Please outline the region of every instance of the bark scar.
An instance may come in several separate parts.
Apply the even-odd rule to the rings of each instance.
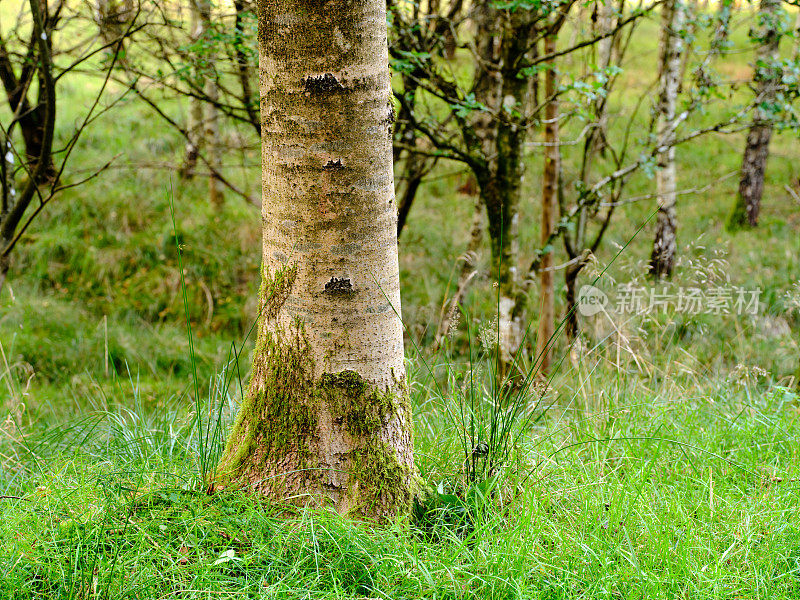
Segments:
[[[337,294],[338,293],[348,293],[353,291],[353,286],[349,278],[341,278],[332,277],[325,285],[325,292]]]
[[[334,171],[343,170],[345,167],[340,158],[335,160],[330,160],[323,166],[323,170],[328,171]]]
[[[304,92],[314,95],[321,94],[327,94],[344,89],[344,87],[334,75],[330,73],[325,73],[324,75],[314,76],[310,76],[304,79]]]

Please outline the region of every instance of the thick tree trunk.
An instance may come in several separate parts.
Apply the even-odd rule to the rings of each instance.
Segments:
[[[544,128],[545,156],[543,174],[541,228],[541,242],[543,248],[548,242],[554,230],[556,221],[558,184],[560,168],[559,129],[559,110],[557,96],[558,80],[555,66],[552,61],[545,75],[545,97],[549,99],[545,109],[545,124]],[[547,376],[551,370],[552,340],[555,333],[555,310],[553,256],[553,252],[548,252],[542,258],[539,274],[540,292],[540,307],[535,358],[538,362],[538,371],[541,376]],[[556,51],[556,36],[549,36],[545,39],[544,54],[550,54]]]
[[[762,24],[761,41],[757,53],[754,79],[757,95],[753,121],[748,134],[742,162],[737,199],[728,223],[730,230],[757,226],[763,192],[765,171],[769,154],[769,147],[773,126],[769,112],[762,107],[768,106],[775,101],[780,78],[780,68],[774,65],[779,57],[779,20],[780,0],[761,0],[759,15]]]
[[[416,483],[412,454],[411,419],[405,381],[393,186],[390,89],[385,3],[381,0],[258,0],[263,168],[263,273],[260,328],[249,392],[239,413],[217,472],[216,487],[244,486],[276,500],[296,503],[327,502],[341,512],[380,520],[408,511]]]
[[[676,209],[677,191],[675,155],[675,138],[677,94],[680,86],[681,58],[683,50],[683,41],[681,34],[685,21],[685,8],[682,0],[668,0],[662,6],[662,33],[660,57],[660,89],[658,105],[657,128],[658,142],[661,149],[658,155],[658,169],[656,175],[658,210],[655,240],[650,261],[650,272],[657,278],[670,276],[673,270],[677,243],[677,224]]]

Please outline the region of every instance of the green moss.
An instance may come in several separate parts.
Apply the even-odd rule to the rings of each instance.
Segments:
[[[388,390],[383,392],[371,386],[355,371],[344,371],[337,373],[323,375],[318,386],[321,401],[326,403],[335,419],[342,424],[357,446],[348,455],[349,484],[347,492],[353,505],[351,511],[355,515],[372,518],[383,518],[382,511],[394,515],[400,509],[410,508],[417,483],[411,468],[399,462],[395,451],[380,438],[383,428],[398,412],[402,411],[405,422],[410,425],[410,409],[404,399],[406,392],[404,387],[394,392]]]
[[[297,264],[292,264],[276,271],[273,275],[268,268],[264,266],[259,296],[260,302],[261,317],[270,320],[276,317],[278,312],[286,302],[297,277]]]
[[[324,460],[320,458],[319,411],[328,411],[337,425],[350,437],[349,444],[353,449],[343,457],[349,480],[345,492],[355,515],[371,518],[394,515],[410,506],[414,479],[410,468],[399,463],[395,450],[383,442],[384,427],[402,410],[401,419],[410,424],[408,406],[404,399],[405,389],[379,391],[353,370],[323,374],[318,380],[314,380],[314,365],[301,322],[298,318],[287,328],[262,325],[254,353],[254,363],[249,392],[238,414],[217,471],[215,487],[243,486],[277,498],[292,496],[299,497],[298,492],[324,493]],[[289,296],[296,278],[296,267],[287,267],[271,276],[265,271],[261,295],[262,319],[274,320]]]
[[[417,478],[410,467],[399,463],[393,450],[384,443],[376,440],[373,444],[351,451],[349,467],[351,484],[348,491],[355,502],[352,512],[361,516],[382,518],[381,509],[389,507],[390,514],[394,515],[397,508],[401,511],[410,509],[414,494],[418,486]]]
[[[319,382],[318,389],[321,400],[325,402],[336,419],[340,419],[348,433],[355,438],[363,438],[379,432],[383,424],[396,410],[395,394],[389,392],[381,393],[378,389],[372,388],[355,372],[350,370],[332,374],[324,374]]]
[[[313,470],[317,447],[317,410],[312,378],[313,363],[301,323],[297,319],[288,329],[260,327],[259,335],[254,352],[254,362],[248,394],[240,409],[218,467],[216,485],[226,487],[234,483],[248,483],[263,491],[278,492],[283,488],[292,489],[298,481],[303,487],[319,475]],[[288,298],[297,275],[296,264],[277,271],[273,276],[265,269],[261,292],[261,318],[269,321],[274,319]],[[288,473],[279,477],[271,477],[278,473]]]

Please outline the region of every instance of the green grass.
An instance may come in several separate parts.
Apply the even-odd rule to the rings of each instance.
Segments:
[[[146,416],[116,408],[72,422],[69,428],[29,437],[26,446],[1,446],[6,461],[0,481],[5,493],[26,498],[1,500],[0,585],[4,598],[160,598],[165,597],[354,598],[797,598],[800,593],[800,543],[797,444],[800,397],[786,390],[746,378],[703,388],[682,389],[672,386],[650,390],[629,380],[607,380],[600,394],[604,409],[567,399],[518,444],[493,498],[484,499],[467,529],[449,526],[445,517],[426,530],[405,522],[385,530],[347,521],[325,510],[285,513],[236,492],[210,496],[197,491],[196,444],[191,425],[166,408]],[[414,404],[436,410],[418,412],[418,461],[431,481],[458,472],[458,452],[448,457],[440,439],[448,424],[440,421],[444,406],[418,385]]]
[[[548,386],[520,395],[507,462],[490,489],[469,485],[464,476],[465,415],[471,410],[481,431],[508,408],[492,402],[491,367],[467,362],[469,343],[480,353],[480,329],[490,338],[495,295],[489,278],[477,277],[466,301],[467,311],[443,355],[428,351],[444,296],[466,247],[472,200],[454,191],[467,179],[460,167],[443,163],[423,186],[400,243],[403,315],[407,330],[417,465],[430,487],[425,518],[380,530],[342,519],[323,508],[290,514],[237,493],[209,496],[197,492],[203,472],[219,448],[219,437],[202,435],[219,421],[223,434],[246,383],[252,340],[244,339],[255,317],[261,247],[258,212],[230,193],[221,211],[208,205],[203,177],[184,183],[172,177],[184,147],[145,106],[129,100],[101,118],[76,150],[74,181],[119,154],[114,167],[88,184],[67,191],[38,219],[16,253],[0,302],[0,491],[0,503],[0,598],[314,598],[347,599],[800,598],[800,503],[798,445],[800,402],[792,376],[798,375],[800,312],[787,294],[800,279],[800,207],[783,186],[797,188],[797,132],[781,132],[773,140],[760,228],[735,234],[724,231],[733,198],[743,135],[715,136],[681,147],[678,154],[681,188],[699,189],[679,199],[680,261],[671,287],[725,283],[763,289],[759,316],[656,314],[627,318],[582,317],[583,343],[571,349],[558,339],[555,352],[562,365]],[[651,287],[642,274],[652,243],[652,223],[631,241],[632,233],[653,209],[652,198],[623,206],[583,284],[608,268],[595,285],[611,292],[619,282]],[[523,257],[537,249],[541,154],[534,148],[527,160],[520,243]],[[625,74],[627,88],[639,92],[652,80],[656,23],[645,25]],[[63,127],[74,121],[92,88],[73,82],[64,87]],[[253,194],[259,187],[258,167],[231,168],[237,182]],[[729,55],[722,70],[733,77],[747,77],[748,53]],[[654,181],[639,173],[625,195],[633,197],[652,193]],[[475,403],[467,407],[466,380],[472,366],[478,384]],[[193,333],[194,359],[189,352],[181,279]],[[630,105],[622,98],[613,117],[624,122]],[[186,108],[170,101],[164,106],[178,118]],[[169,190],[174,189],[175,227],[170,216]],[[574,156],[565,149],[565,168],[574,170]],[[738,28],[733,39],[744,44],[746,29]],[[242,156],[257,166],[257,151]]]

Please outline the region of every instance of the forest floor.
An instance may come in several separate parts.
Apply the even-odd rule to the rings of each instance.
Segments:
[[[557,370],[550,384],[513,398],[526,417],[514,419],[507,458],[488,487],[464,482],[463,413],[475,407],[478,430],[504,418],[493,397],[491,350],[495,298],[489,277],[478,277],[465,301],[465,315],[440,354],[429,350],[447,289],[452,290],[468,237],[473,198],[457,191],[469,181],[460,165],[442,164],[424,186],[399,243],[418,467],[432,489],[425,517],[378,530],[319,510],[286,516],[239,494],[206,495],[196,491],[225,434],[206,436],[218,413],[224,429],[246,383],[258,286],[261,223],[257,210],[229,191],[221,209],[208,205],[202,176],[185,183],[174,176],[184,146],[148,108],[130,99],[96,122],[77,150],[69,178],[80,179],[116,156],[111,168],[85,185],[68,190],[39,218],[19,248],[0,300],[0,469],[0,598],[334,598],[339,599],[800,598],[800,398],[797,386],[800,328],[800,143],[795,132],[780,132],[773,141],[760,227],[732,234],[724,228],[736,191],[743,134],[709,136],[679,149],[679,264],[666,288],[643,277],[653,237],[653,198],[653,178],[637,174],[596,258],[582,279],[609,296],[608,311],[581,318],[581,344],[556,343]],[[249,131],[230,129],[225,140],[239,149],[228,156],[235,182],[255,194],[259,182],[257,141]],[[521,255],[529,257],[537,247],[540,151],[532,147],[521,218]],[[680,311],[675,300],[691,288],[729,295],[729,310]],[[633,313],[624,306],[624,283],[644,294],[667,294],[670,306]],[[643,40],[625,76],[642,90],[657,49]],[[62,123],[68,124],[95,83],[63,88],[76,102],[65,105]],[[748,78],[747,55],[736,55],[724,66],[733,77]],[[737,310],[733,303],[742,291],[759,299],[755,310]],[[466,392],[470,372],[478,381],[475,404]],[[186,310],[192,326],[193,353],[189,351]],[[184,271],[180,273],[176,241],[180,244]],[[616,108],[623,120],[630,105]],[[181,105],[168,105],[179,118]]]

